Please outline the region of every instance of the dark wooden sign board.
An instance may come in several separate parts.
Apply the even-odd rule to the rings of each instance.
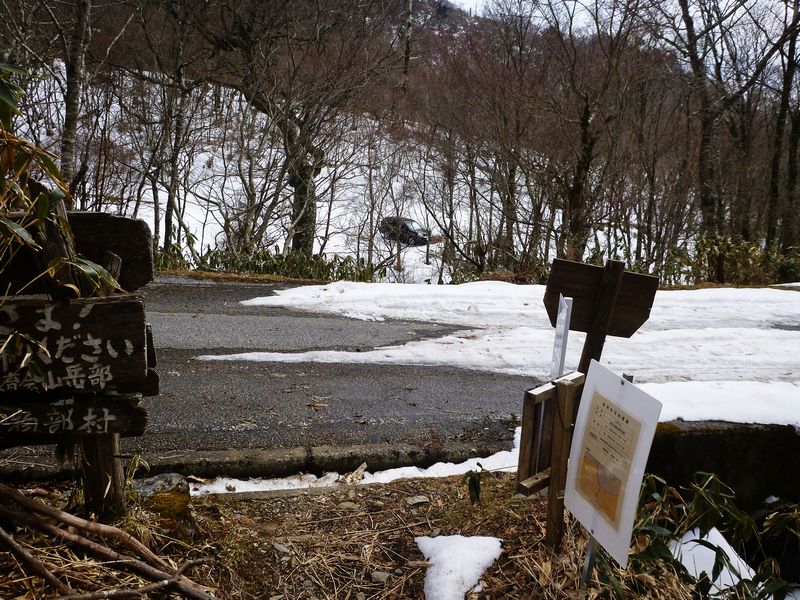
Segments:
[[[14,395],[10,394],[0,397],[0,448],[31,444],[55,444],[61,435],[72,434],[81,436],[103,434],[120,434],[124,436],[138,436],[144,433],[148,419],[148,412],[140,405],[141,395],[72,395],[59,398],[44,398],[31,400],[24,391]]]
[[[570,329],[587,333],[577,371],[585,375],[592,359],[599,361],[607,335],[619,337],[631,337],[649,317],[659,282],[657,277],[624,271],[624,262],[612,260],[602,267],[558,259],[554,259],[543,301],[552,325],[556,323],[560,295],[573,298]],[[555,386],[527,391],[523,400],[521,443],[517,474],[517,488],[520,493],[531,494],[549,485],[553,428],[555,413],[552,397]],[[566,416],[571,426],[577,414],[581,390],[577,389],[575,402],[570,404],[571,414]]]
[[[104,298],[91,298],[54,302],[50,300],[5,298],[0,306],[0,333],[18,332],[26,336],[9,344],[0,357],[0,393],[23,390],[37,394],[65,387],[76,392],[94,392],[106,394],[112,391],[134,392],[138,385],[144,385],[148,376],[148,352],[144,306],[141,296],[118,295]]]
[[[121,269],[117,280],[124,291],[133,292],[152,281],[154,273],[152,238],[148,225],[142,220],[126,218],[105,213],[85,212],[68,212],[67,217],[75,238],[75,249],[81,255],[101,265],[105,254],[110,251],[119,256],[121,260]],[[33,259],[33,254],[28,248],[22,248],[10,263],[0,273],[0,290],[4,293],[13,294],[20,293],[31,294],[44,293],[48,291],[42,282],[27,285],[38,274],[37,261]],[[14,213],[7,215],[13,219]]]
[[[554,259],[544,297],[544,302],[551,324],[555,326],[558,310],[559,294],[573,299],[570,327],[573,331],[589,332],[594,322],[596,308],[600,293],[604,291],[604,275],[608,268],[559,259]],[[659,281],[657,277],[625,271],[623,269],[621,279],[606,331],[606,335],[630,338],[649,317]],[[612,264],[620,261],[608,261]]]
[[[21,248],[0,274],[0,290],[6,294],[46,295],[47,299],[9,295],[0,298],[0,339],[5,340],[0,359],[0,448],[57,441],[65,436],[73,436],[80,451],[85,507],[102,520],[126,513],[125,483],[119,446],[120,435],[143,435],[148,413],[139,405],[142,395],[157,395],[159,384],[152,333],[146,323],[142,297],[116,293],[116,289],[103,285],[99,296],[74,299],[79,295],[96,296],[95,285],[82,279],[74,267],[62,268],[55,273],[45,273],[53,258],[72,261],[81,255],[106,268],[124,290],[134,291],[153,279],[152,237],[145,222],[102,213],[66,213],[61,202],[55,208],[56,219],[32,226],[41,248]],[[53,223],[68,220],[75,239]],[[23,221],[26,216],[9,212],[6,217]]]

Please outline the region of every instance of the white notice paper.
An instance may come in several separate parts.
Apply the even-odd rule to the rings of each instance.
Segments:
[[[590,533],[622,567],[626,566],[641,484],[662,404],[634,385],[592,360],[582,395],[571,447],[565,493],[565,505]]]

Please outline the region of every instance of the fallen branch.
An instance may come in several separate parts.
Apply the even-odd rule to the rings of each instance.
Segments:
[[[136,589],[127,589],[100,591],[87,593],[68,595],[59,597],[58,600],[90,600],[113,599],[132,598],[141,597],[146,594],[158,591],[170,585],[173,580],[164,580]]]
[[[203,558],[199,560],[188,561],[179,568],[173,578],[161,581],[136,589],[125,589],[101,591],[61,596],[58,600],[90,600],[117,599],[141,597],[146,594],[158,591],[176,582],[186,569],[192,566],[206,562]]]
[[[133,552],[152,566],[168,573],[172,571],[172,567],[133,536],[115,527],[87,520],[76,516],[30,498],[10,486],[0,483],[0,496],[10,499],[30,511],[49,517],[66,525],[92,533],[104,538],[113,539]]]
[[[155,582],[168,581],[168,585],[163,586],[172,588],[185,597],[194,600],[217,600],[214,596],[202,590],[193,582],[177,574],[173,575],[156,568],[145,562],[125,555],[117,551],[79,535],[59,528],[32,515],[0,505],[0,517],[5,517],[39,530],[55,537],[66,543],[79,547],[98,558],[106,562],[115,563],[128,570]]]
[[[31,554],[21,546],[0,526],[0,542],[7,546],[17,559],[28,566],[33,573],[41,577],[61,594],[70,594],[74,591],[54,575],[48,565],[42,562]]]

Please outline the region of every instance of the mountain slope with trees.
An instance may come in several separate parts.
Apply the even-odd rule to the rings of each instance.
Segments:
[[[800,135],[800,89],[796,76],[799,3],[752,0],[602,0],[586,6],[569,1],[492,0],[481,17],[467,15],[444,0],[299,1],[74,0],[56,5],[42,0],[6,0],[1,5],[0,31],[11,60],[31,75],[19,81],[28,91],[17,126],[58,155],[77,208],[137,215],[154,211],[155,237],[164,256],[208,265],[209,239],[199,243],[187,213],[199,210],[220,232],[210,243],[216,256],[249,257],[278,249],[283,253],[347,253],[370,266],[403,266],[390,258],[401,250],[381,242],[379,220],[397,214],[410,215],[441,234],[443,242],[430,250],[442,281],[471,279],[502,268],[521,280],[537,280],[554,256],[594,261],[617,257],[636,270],[658,274],[665,283],[750,283],[798,279],[798,159]]]

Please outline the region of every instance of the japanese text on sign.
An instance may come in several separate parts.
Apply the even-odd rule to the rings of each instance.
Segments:
[[[94,304],[84,304],[69,322],[54,315],[55,306],[51,305],[35,309],[34,333],[28,334],[13,358],[7,353],[0,354],[0,371],[3,375],[0,381],[0,391],[33,390],[67,387],[75,390],[94,389],[104,390],[107,383],[114,380],[114,362],[129,358],[134,352],[134,344],[128,339],[110,339],[95,333],[85,321],[92,311]],[[16,304],[0,306],[0,314],[3,318],[0,324],[0,334],[11,334],[20,319]]]
[[[40,415],[28,410],[21,409],[0,419],[0,433],[41,433],[56,434],[64,432],[71,432],[79,434],[98,434],[109,433],[109,428],[118,418],[111,409],[99,407],[75,407],[72,400],[64,400],[50,404],[44,414]]]
[[[615,405],[597,391],[592,396],[582,452],[579,457],[577,485],[577,490],[607,518],[614,527],[618,527],[621,505],[620,498],[629,476],[631,463],[641,427],[640,423],[620,407]]]

